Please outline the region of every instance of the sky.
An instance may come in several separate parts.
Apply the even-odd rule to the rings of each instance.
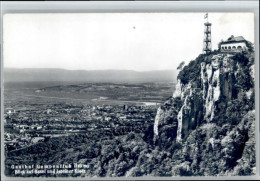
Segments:
[[[203,45],[204,23],[206,20],[204,18],[205,13],[97,13],[71,14],[6,14],[3,18],[3,59],[4,67],[13,68],[59,68],[73,70],[87,70],[122,69],[141,71],[175,69],[183,60],[187,64],[190,60],[194,60],[202,51]],[[242,36],[246,39],[254,43],[254,15],[251,13],[208,13],[208,21],[212,23],[212,48],[217,50],[217,45],[222,39],[225,40],[232,35],[237,36]]]

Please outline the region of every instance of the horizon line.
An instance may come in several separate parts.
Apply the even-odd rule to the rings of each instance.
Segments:
[[[6,69],[20,69],[18,70],[27,69],[51,69],[56,70],[54,69],[60,70],[75,71],[127,71],[142,72],[158,71],[179,71],[176,69],[177,70],[173,69],[166,69],[154,70],[156,69],[150,70],[141,70],[125,69],[92,69],[94,70],[86,69],[74,69],[58,68],[24,68],[8,67],[3,67],[3,72]]]

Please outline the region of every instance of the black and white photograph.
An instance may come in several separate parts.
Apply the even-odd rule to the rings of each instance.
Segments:
[[[4,143],[4,175],[8,178],[123,178],[215,176],[254,176],[257,172],[256,166],[255,103],[255,36],[254,13],[246,12],[152,12],[150,13],[8,13],[3,16],[3,104],[3,121],[2,119]]]

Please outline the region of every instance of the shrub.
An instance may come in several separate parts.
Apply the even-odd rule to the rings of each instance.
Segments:
[[[180,79],[180,80],[182,84],[186,84],[190,81],[194,81],[198,86],[200,83],[199,81],[200,77],[200,66],[201,62],[204,62],[207,56],[208,55],[202,54],[200,54],[195,60],[189,61],[191,62],[187,65],[183,67],[182,71],[180,71],[177,78]]]

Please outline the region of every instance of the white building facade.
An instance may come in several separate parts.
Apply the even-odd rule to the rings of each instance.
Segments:
[[[247,45],[247,41],[241,36],[237,37],[231,36],[231,37],[227,39],[229,40],[220,43],[220,51],[223,52],[240,52],[244,50],[247,50],[248,49]]]

